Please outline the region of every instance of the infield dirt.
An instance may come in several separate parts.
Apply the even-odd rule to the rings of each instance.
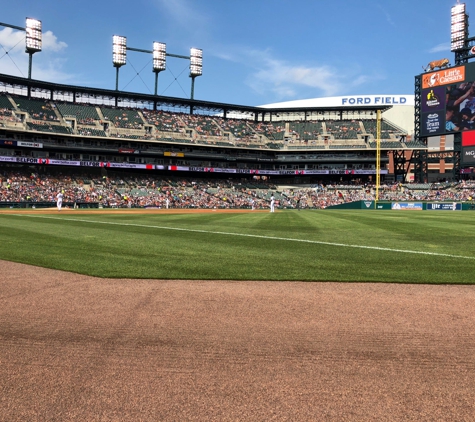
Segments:
[[[103,279],[0,261],[0,421],[404,421],[474,421],[473,393],[475,389],[475,286],[330,283]]]

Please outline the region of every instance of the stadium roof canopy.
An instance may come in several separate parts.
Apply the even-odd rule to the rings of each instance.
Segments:
[[[383,94],[379,95],[363,95],[341,96],[314,98],[289,101],[264,105],[260,107],[272,109],[282,109],[323,108],[327,109],[336,108],[347,107],[362,109],[368,108],[372,109],[376,108],[392,106],[414,106],[414,95],[402,94],[392,95]]]
[[[341,104],[317,101],[322,99],[306,100],[301,100],[262,106],[249,106],[172,97],[104,89],[54,83],[8,75],[0,74],[0,90],[20,95],[27,95],[32,97],[75,102],[111,105],[122,107],[134,107],[138,106],[160,108],[165,107],[186,112],[200,114],[222,113],[226,118],[231,115],[247,115],[257,120],[266,116],[276,116],[282,113],[297,114],[304,114],[308,112],[335,112],[351,110],[365,113],[374,112],[378,110],[385,111],[393,107],[394,103],[361,103],[356,106],[352,104]]]

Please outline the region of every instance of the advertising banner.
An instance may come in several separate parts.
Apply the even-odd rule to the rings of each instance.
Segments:
[[[475,130],[475,63],[468,63],[460,66],[442,69],[438,71],[425,73],[421,77],[422,83],[420,113],[421,119],[420,131],[422,136],[432,136],[443,135],[447,133],[462,132]],[[465,142],[471,142],[468,137]]]
[[[43,148],[43,144],[41,143],[35,142],[31,142],[17,141],[17,146],[21,147],[38,148]]]
[[[462,161],[463,165],[472,165],[472,167],[475,163],[475,146],[470,146],[472,147],[463,147],[462,150]]]
[[[163,170],[167,169],[171,171],[224,173],[235,174],[281,175],[309,175],[313,174],[334,175],[371,175],[376,174],[376,170],[270,170],[248,169],[225,168],[215,167],[193,167],[172,165],[168,166],[151,164],[139,164],[127,162],[80,161],[64,160],[45,158],[22,157],[0,156],[0,162],[13,162],[31,164],[74,166],[103,168],[113,168],[157,170]],[[380,174],[387,174],[388,170],[380,170]]]
[[[436,87],[437,86],[453,84],[465,81],[465,66],[459,66],[440,70],[435,72],[427,73],[422,76],[422,87],[423,89]]]
[[[1,157],[0,158],[0,162],[17,162],[16,158],[18,157],[3,156]]]
[[[418,202],[414,203],[406,202],[397,202],[391,204],[391,209],[394,210],[423,210],[423,204]]]
[[[461,211],[462,209],[462,205],[463,204],[454,202],[452,203],[427,203],[427,210],[444,210],[457,211]]]

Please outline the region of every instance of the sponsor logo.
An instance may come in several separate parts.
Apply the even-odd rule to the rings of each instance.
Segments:
[[[452,202],[454,203],[427,203],[427,210],[449,210],[453,211],[458,210],[462,210],[462,207],[460,203]]]
[[[441,121],[439,114],[435,113],[431,113],[433,114],[428,114],[425,123],[425,128],[427,133],[433,133],[438,132],[441,128]]]
[[[17,162],[28,163],[38,163],[38,159],[34,158],[18,157],[16,159]]]
[[[388,104],[392,104],[399,105],[407,103],[407,97],[346,97],[341,99],[341,105],[363,105]]]
[[[465,68],[466,67],[462,66],[446,69],[435,72],[424,74],[422,77],[422,88],[431,88],[437,86],[452,84],[464,81],[465,79]]]
[[[43,144],[42,143],[28,142],[19,141],[18,140],[17,145],[22,147],[39,148],[43,148]]]
[[[432,88],[428,94],[427,93],[426,100],[426,105],[430,108],[437,108],[441,106],[441,104],[440,100],[436,94],[435,94],[433,89]]]
[[[16,157],[12,157],[0,156],[0,161],[3,162],[14,162],[16,161]]]
[[[396,210],[420,210],[424,209],[422,203],[408,203],[403,202],[399,203],[392,203],[391,205],[391,209]]]
[[[367,96],[365,97],[346,97],[342,98],[342,105],[382,105],[387,104],[398,105],[402,105],[407,103],[407,98],[403,96],[398,97],[384,96],[377,96],[371,97]]]

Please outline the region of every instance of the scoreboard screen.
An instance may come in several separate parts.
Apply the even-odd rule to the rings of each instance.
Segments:
[[[468,148],[472,151],[475,147],[475,62],[421,74],[421,107],[420,111],[421,123],[421,137],[427,137],[457,133],[461,133],[463,151]],[[463,161],[467,164],[474,159],[471,151]]]

